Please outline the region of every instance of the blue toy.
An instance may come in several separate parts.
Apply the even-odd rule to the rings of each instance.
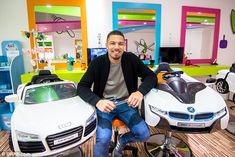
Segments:
[[[73,70],[73,66],[74,62],[75,62],[73,57],[68,57],[67,62],[68,60],[68,65],[67,69],[68,71],[72,71]]]

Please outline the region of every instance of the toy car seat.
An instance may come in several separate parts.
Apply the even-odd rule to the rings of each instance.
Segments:
[[[55,74],[50,74],[52,73],[48,70],[40,70],[38,75],[33,76],[31,82],[31,84],[35,84],[44,83],[50,82],[63,81]]]
[[[168,63],[164,62],[162,62],[154,72],[156,75],[159,83],[160,82],[163,83],[161,82],[166,82],[162,77],[162,76],[165,72],[169,72],[173,71],[170,67]]]

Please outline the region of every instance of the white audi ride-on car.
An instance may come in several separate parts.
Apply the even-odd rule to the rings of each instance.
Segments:
[[[74,156],[82,156],[83,154],[79,146],[93,136],[96,130],[97,122],[97,118],[95,108],[82,100],[76,93],[76,86],[74,82],[61,80],[54,74],[52,74],[48,71],[40,71],[38,75],[32,78],[31,82],[27,84],[20,84],[17,90],[17,94],[9,95],[4,99],[8,102],[14,102],[16,106],[11,119],[11,131],[9,139],[10,148],[19,156],[25,155],[42,157],[43,156],[65,156],[73,152],[78,153]]]

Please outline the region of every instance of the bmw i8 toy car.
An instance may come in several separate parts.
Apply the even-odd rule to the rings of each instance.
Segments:
[[[145,147],[149,156],[156,156],[160,157],[159,153],[163,156],[191,156],[192,154],[190,149],[185,143],[178,139],[171,136],[171,132],[198,133],[207,133],[226,128],[228,124],[229,116],[228,110],[225,102],[219,93],[218,93],[210,87],[185,74],[177,69],[171,69],[168,63],[164,63],[159,65],[157,70],[155,72],[160,78],[156,88],[152,89],[145,97],[141,109],[143,115],[147,124],[157,128],[164,129],[167,133],[164,135],[160,134],[152,135],[146,143],[145,141]]]
[[[231,100],[235,103],[235,63],[233,63],[229,70],[223,69],[225,70],[220,70],[216,76],[217,81],[216,82],[216,90],[221,94],[225,94],[230,92],[232,96]]]
[[[96,130],[97,120],[95,109],[90,105],[83,101],[76,93],[76,87],[74,83],[70,81],[63,81],[53,74],[51,76],[50,72],[40,71],[39,75],[32,78],[31,83],[25,84],[21,84],[18,88],[17,93],[6,97],[6,101],[10,102],[14,102],[16,106],[11,119],[11,134],[9,138],[9,142],[11,149],[15,151],[20,156],[25,154],[31,156],[51,156],[66,155],[73,150],[77,149],[79,145],[83,143],[93,136]],[[79,148],[76,156],[81,156],[83,152]]]
[[[217,81],[216,82],[216,90],[221,94],[228,94],[228,98],[234,102],[235,104],[235,63],[233,63],[229,70],[223,69],[225,70],[220,70],[216,76]],[[235,135],[235,123],[234,121],[230,121],[228,125],[227,130],[228,131],[234,135]],[[235,108],[235,106],[233,105],[229,107],[231,108],[229,109],[234,110]]]

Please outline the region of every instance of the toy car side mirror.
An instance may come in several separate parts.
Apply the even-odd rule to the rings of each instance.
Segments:
[[[10,103],[14,102],[15,103],[19,101],[19,98],[17,94],[11,94],[13,95],[9,95],[5,97],[5,101]]]

